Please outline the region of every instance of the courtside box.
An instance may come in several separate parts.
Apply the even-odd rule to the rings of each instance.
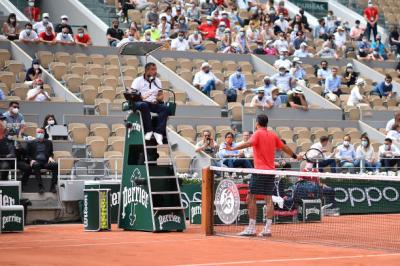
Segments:
[[[24,207],[21,205],[14,205],[12,206],[0,206],[0,231],[1,233],[8,232],[22,232],[24,229]]]
[[[110,189],[85,189],[84,192],[83,222],[85,231],[94,231],[111,230],[111,220],[110,197]]]
[[[18,205],[20,204],[20,200],[21,190],[20,181],[0,181],[0,206],[5,206]]]
[[[99,181],[85,181],[85,185],[84,189],[110,189],[110,197],[111,217],[111,223],[118,223],[118,216],[120,197],[120,191],[121,181],[119,180],[103,180]]]
[[[320,222],[321,220],[321,202],[320,198],[315,200],[302,200],[302,205],[299,206],[299,214],[298,219],[299,221],[308,222]]]

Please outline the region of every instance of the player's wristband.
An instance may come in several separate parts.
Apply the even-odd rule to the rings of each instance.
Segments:
[[[294,152],[292,156],[291,157],[291,158],[296,159],[297,159],[297,156]]]

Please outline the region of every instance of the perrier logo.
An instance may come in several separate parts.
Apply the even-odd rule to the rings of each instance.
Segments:
[[[15,199],[5,194],[4,196],[3,194],[3,190],[0,189],[0,206],[8,206],[15,205]]]
[[[172,213],[171,214],[161,215],[158,216],[158,220],[160,228],[160,230],[163,230],[163,224],[168,222],[172,222],[180,224],[181,220],[180,216],[176,215]]]
[[[2,229],[5,229],[6,224],[9,223],[17,223],[22,224],[22,218],[19,216],[15,214],[11,215],[2,217]]]

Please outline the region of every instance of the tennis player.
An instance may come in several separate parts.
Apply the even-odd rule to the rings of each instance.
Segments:
[[[301,160],[302,157],[295,154],[288,146],[283,143],[276,133],[267,130],[268,118],[265,114],[257,115],[256,130],[252,137],[247,141],[233,148],[229,148],[232,150],[238,150],[250,147],[253,147],[254,163],[256,169],[269,170],[275,170],[275,152],[277,149],[285,152],[294,159]],[[272,196],[274,188],[275,175],[267,175],[253,174],[250,180],[249,189],[249,194],[247,199],[248,203],[249,222],[249,226],[238,235],[243,236],[256,236],[256,218],[257,212],[256,199],[255,195],[265,195],[267,210],[266,224],[259,236],[271,236],[271,227],[274,211]]]

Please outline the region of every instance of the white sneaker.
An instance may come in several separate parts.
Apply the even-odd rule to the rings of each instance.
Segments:
[[[153,134],[156,140],[158,145],[163,145],[163,135],[154,132]]]
[[[148,132],[146,133],[144,138],[146,139],[144,140],[148,140],[146,141],[150,140],[153,134],[152,130],[151,132]]]
[[[241,236],[256,236],[256,232],[255,228],[246,227],[245,230],[244,230],[237,235]]]
[[[262,231],[257,235],[260,237],[270,237],[272,236],[271,231],[272,230],[264,228],[263,231]]]

